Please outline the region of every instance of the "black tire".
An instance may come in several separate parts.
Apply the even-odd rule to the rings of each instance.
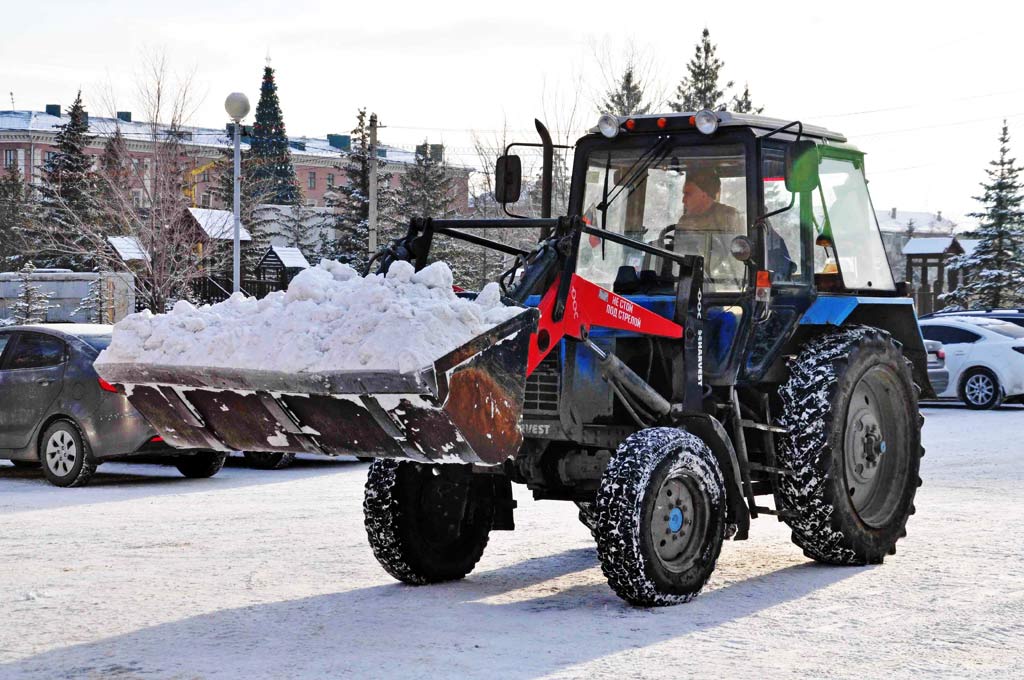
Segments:
[[[494,517],[492,484],[486,475],[473,475],[468,465],[431,465],[377,458],[370,466],[364,496],[364,521],[370,545],[376,558],[388,573],[402,582],[417,585],[461,579],[471,572],[481,557],[487,544]]]
[[[186,477],[196,479],[209,478],[215,475],[224,467],[228,454],[224,452],[210,451],[203,451],[177,458],[174,463],[181,474]]]
[[[295,459],[296,453],[270,452],[262,452],[246,451],[242,453],[250,467],[255,469],[266,470],[277,470],[286,468],[291,465]]]
[[[78,487],[86,485],[98,466],[92,455],[91,450],[77,426],[69,420],[58,420],[49,425],[39,440],[39,457],[45,478],[53,485],[61,487]]]
[[[881,564],[887,554],[894,554],[896,542],[906,534],[906,522],[913,512],[921,457],[920,430],[923,420],[918,408],[918,391],[913,382],[911,369],[899,346],[888,333],[874,328],[857,326],[842,329],[811,339],[789,364],[790,377],[779,390],[782,409],[778,424],[790,432],[777,438],[778,466],[793,472],[793,476],[780,476],[776,488],[782,516],[792,530],[792,539],[811,559],[831,565]]]
[[[968,409],[975,410],[986,410],[995,408],[1001,405],[1003,401],[1003,390],[996,375],[986,368],[976,367],[966,371],[960,381],[958,396]]]
[[[13,460],[9,460],[15,467],[23,469],[36,469],[41,467],[41,462],[39,461]]]
[[[603,571],[611,587],[620,597],[637,606],[662,606],[687,602],[699,594],[713,571],[720,553],[726,529],[726,492],[723,475],[711,450],[697,436],[678,429],[662,427],[635,432],[621,444],[604,472],[597,496],[597,550]]]

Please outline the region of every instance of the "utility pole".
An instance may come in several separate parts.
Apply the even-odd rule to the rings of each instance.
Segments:
[[[378,122],[376,113],[371,113],[369,125],[370,129],[369,156],[369,200],[368,223],[368,250],[371,257],[377,252],[378,221],[378,174],[377,151],[377,134]]]

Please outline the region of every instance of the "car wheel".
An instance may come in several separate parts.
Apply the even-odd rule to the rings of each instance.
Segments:
[[[196,453],[178,458],[175,464],[180,473],[186,477],[196,479],[213,477],[224,467],[228,454],[224,452],[214,451],[201,451]]]
[[[972,368],[966,372],[961,382],[959,392],[960,399],[969,409],[982,410],[996,408],[1002,403],[1003,397],[1002,389],[996,376],[989,370],[982,368]]]
[[[51,484],[62,487],[74,487],[86,485],[96,469],[97,465],[88,446],[77,427],[69,421],[61,420],[53,423],[47,428],[40,439],[39,456],[45,477]]]

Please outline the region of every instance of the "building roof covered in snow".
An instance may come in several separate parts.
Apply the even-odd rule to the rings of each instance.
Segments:
[[[276,256],[282,266],[287,269],[306,269],[311,266],[298,247],[278,246],[272,245],[257,266],[262,265],[269,257]]]
[[[232,240],[234,233],[234,217],[232,211],[200,208],[189,208],[188,210],[197,223],[210,238],[221,240]],[[240,228],[240,241],[251,241],[251,236],[243,224]]]
[[[904,211],[893,208],[887,210],[875,210],[876,216],[881,231],[896,232],[908,232],[936,234],[936,233],[953,234],[956,223],[942,216],[941,211],[936,213],[912,211]]]
[[[902,251],[904,255],[930,255],[959,254],[963,252],[963,249],[955,237],[950,236],[948,237],[919,237],[911,238],[904,246]]]
[[[149,261],[149,256],[146,250],[136,237],[130,236],[110,236],[107,240],[115,250],[121,259],[126,262],[135,261]]]

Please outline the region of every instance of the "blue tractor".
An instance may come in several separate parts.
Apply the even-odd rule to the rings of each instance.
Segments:
[[[377,255],[380,271],[399,258],[425,267],[436,235],[501,251],[512,263],[500,280],[506,302],[530,309],[414,375],[316,376],[164,373],[153,367],[107,367],[107,380],[131,386],[130,399],[173,444],[193,447],[372,455],[363,508],[370,545],[383,567],[401,582],[420,584],[463,578],[478,563],[492,530],[514,528],[511,483],[526,484],[536,499],[572,501],[595,538],[601,567],[615,593],[635,605],[652,606],[686,602],[702,591],[726,539],[747,539],[751,518],[773,514],[792,528],[792,540],[813,560],[836,565],[878,564],[894,552],[913,510],[922,450],[918,394],[928,388],[925,351],[912,303],[889,269],[867,188],[863,153],[827,129],[756,116],[706,111],[629,117],[606,116],[576,144],[566,215],[551,217],[554,143],[538,121],[544,159],[540,216],[473,220],[413,219],[407,234]],[[507,151],[497,164],[495,198],[508,206],[521,194],[521,161]],[[497,228],[539,235],[536,247],[524,248],[487,237]]]

